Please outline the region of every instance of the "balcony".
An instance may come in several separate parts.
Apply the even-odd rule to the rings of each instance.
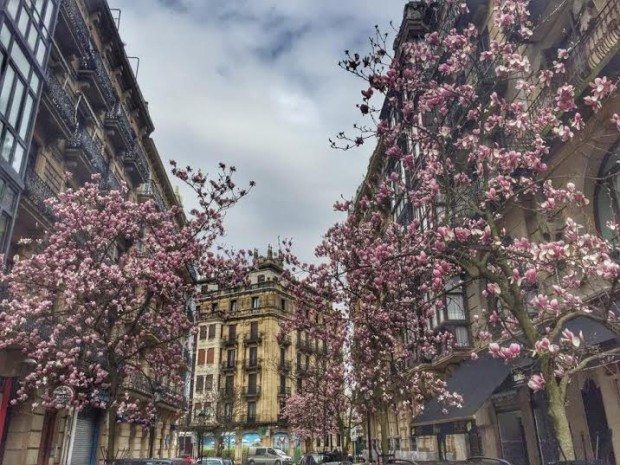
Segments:
[[[132,373],[124,379],[123,384],[125,387],[143,395],[154,398],[156,402],[163,402],[176,408],[180,408],[183,403],[183,389],[179,386],[166,386],[155,380],[150,378],[142,372],[138,371]]]
[[[94,102],[104,108],[109,109],[113,107],[117,101],[116,93],[113,86],[108,72],[98,51],[94,50],[90,50],[86,55],[80,57],[78,72],[78,78],[88,84],[87,92]]]
[[[109,170],[103,182],[102,181],[104,190],[105,189],[116,190],[120,190],[122,186],[121,182],[115,174],[110,170]]]
[[[66,0],[61,3],[60,16],[64,18],[67,24],[68,28],[67,28],[71,35],[75,45],[75,47],[83,55],[87,54],[91,48],[90,33],[84,18],[77,4],[76,0]]]
[[[219,390],[221,400],[222,399],[229,399],[233,398],[235,393],[233,388],[231,387],[224,387]]]
[[[243,393],[242,391],[243,396],[247,399],[256,398],[260,396],[260,386],[247,386],[243,388]]]
[[[137,142],[131,149],[123,153],[122,159],[124,164],[128,170],[129,175],[136,184],[142,184],[148,182],[150,177],[149,174],[149,167],[146,156],[141,146]]]
[[[256,425],[260,423],[260,417],[257,415],[247,415],[245,419],[245,424],[248,425]]]
[[[221,365],[221,371],[225,373],[230,372],[234,372],[236,368],[236,361],[223,361]]]
[[[290,373],[292,366],[291,367],[291,362],[285,361],[280,361],[278,365],[278,371],[283,374],[285,374]]]
[[[54,217],[52,209],[45,201],[50,198],[56,197],[56,192],[30,167],[28,167],[25,174],[25,189],[24,194],[35,207],[50,220]]]
[[[278,388],[278,397],[289,397],[291,394],[291,389],[290,387],[280,386]]]
[[[234,336],[229,336],[225,338],[224,339],[224,347],[236,347],[237,343],[237,335],[232,335]]]
[[[147,182],[140,187],[139,194],[146,198],[151,198],[154,200],[160,211],[164,211],[167,210],[167,205],[159,188],[152,179]]]
[[[297,350],[301,352],[312,352],[312,345],[309,340],[301,338],[297,340],[296,345]]]
[[[570,41],[573,45],[569,49],[569,55],[565,62],[566,74],[561,76],[561,80],[573,84],[576,96],[580,95],[589,83],[614,57],[620,37],[620,3],[616,0],[608,0],[604,7],[583,35],[573,32],[574,35]],[[555,107],[555,86],[551,85],[542,89],[530,106],[530,111],[534,111],[547,106]],[[614,69],[606,71],[605,74],[613,80],[618,74],[618,66],[616,62]]]
[[[249,372],[258,371],[260,370],[262,365],[260,359],[247,359],[244,365],[244,369]]]
[[[70,133],[76,128],[76,122],[75,109],[73,99],[68,90],[62,86],[55,76],[50,72],[48,71],[45,82],[46,88],[46,93],[45,94],[49,100],[51,107],[54,111],[60,124]]]
[[[70,159],[73,158],[75,162],[80,164],[90,172],[104,174],[107,170],[107,163],[103,155],[103,148],[102,143],[95,139],[84,129],[80,129],[71,136],[67,143],[67,154]]]
[[[244,345],[254,345],[262,343],[263,337],[263,333],[254,333],[256,334],[249,333],[251,334],[246,334],[244,337]]]
[[[134,144],[135,138],[135,134],[131,126],[128,118],[121,104],[118,101],[114,106],[105,113],[104,126],[108,129],[112,139],[115,144],[125,150],[129,150]]]

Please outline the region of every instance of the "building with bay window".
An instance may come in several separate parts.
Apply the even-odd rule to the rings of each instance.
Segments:
[[[117,22],[106,0],[0,0],[0,251],[5,257],[5,265],[10,268],[14,255],[29,254],[28,246],[18,243],[21,238],[38,236],[51,226],[52,213],[44,201],[69,187],[78,187],[97,173],[104,188],[118,189],[123,181],[129,189],[128,195],[137,200],[152,199],[163,209],[179,202],[151,135],[154,128],[148,109],[118,31]],[[0,350],[0,465],[79,465],[100,463],[107,432],[102,411],[91,409],[73,412],[9,403],[21,378],[29,372],[28,360],[15,350]],[[120,423],[117,444],[119,457],[170,457],[176,450],[176,424],[184,406],[176,392],[168,392],[166,387],[147,377],[138,376],[126,381],[135,398],[157,398],[158,422],[147,429],[128,423]]]

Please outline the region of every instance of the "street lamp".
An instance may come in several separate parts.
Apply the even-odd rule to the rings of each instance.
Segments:
[[[213,412],[213,408],[210,406],[200,410],[196,415],[197,423],[197,429],[199,442],[197,447],[199,448],[198,453],[199,458],[202,459],[203,455],[203,448],[204,434],[206,430],[209,420],[211,420]]]

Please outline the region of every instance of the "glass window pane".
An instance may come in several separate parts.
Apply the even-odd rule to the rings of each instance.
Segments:
[[[45,3],[45,0],[34,0],[34,8],[39,17],[41,17],[43,11],[43,7]]]
[[[25,86],[22,81],[18,77],[16,84],[15,89],[13,93],[13,98],[9,112],[8,119],[9,123],[12,127],[16,127],[18,117],[25,89]]]
[[[22,164],[24,157],[25,148],[18,142],[16,144],[13,161],[12,162],[12,166],[14,170],[18,173],[21,173]]]
[[[16,197],[16,191],[11,188],[7,186],[5,187],[7,187],[5,191],[4,195],[2,198],[2,203],[1,203],[3,208],[8,211],[12,211],[13,209]]]
[[[36,53],[36,59],[39,64],[42,65],[44,61],[47,49],[47,48],[46,44],[42,41],[40,43],[39,41],[39,46]]]
[[[53,10],[54,12],[54,3],[50,1],[47,2],[47,7],[45,12],[45,16],[44,23],[45,27],[49,29],[51,21]]]
[[[10,161],[11,157],[12,147],[13,149],[14,138],[10,131],[6,130],[5,133],[5,137],[2,146],[1,151],[1,155],[6,161]]]
[[[32,72],[30,82],[30,86],[34,93],[37,94],[39,89],[40,80],[37,74]]]
[[[0,245],[3,246],[5,242],[6,238],[7,231],[9,223],[9,216],[5,213],[3,213],[0,217]]]
[[[11,52],[11,57],[15,63],[16,67],[24,76],[24,77],[28,78],[31,67],[29,62],[21,48],[15,43]]]
[[[0,33],[0,41],[4,46],[7,50],[8,49],[12,38],[11,34],[7,26],[3,24],[2,30]]]
[[[0,112],[2,115],[6,115],[6,113],[10,97],[11,90],[15,79],[15,73],[12,67],[9,67],[6,74],[0,94]]]
[[[447,299],[448,319],[453,320],[465,320],[465,314],[463,302],[463,298],[462,294],[448,294]]]
[[[30,18],[24,7],[22,6],[20,13],[19,21],[18,24],[18,28],[21,33],[25,38]]]
[[[29,46],[31,50],[34,50],[36,43],[37,39],[39,35],[37,29],[33,25],[30,29],[27,40]]]
[[[8,0],[7,9],[7,10],[11,16],[15,21],[17,13],[17,12],[19,5],[19,0]]]
[[[19,128],[20,137],[24,140],[26,139],[27,132],[30,125],[30,121],[32,113],[34,102],[33,97],[29,94],[27,96],[23,111]]]

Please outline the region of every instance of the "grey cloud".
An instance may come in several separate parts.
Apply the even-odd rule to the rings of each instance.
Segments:
[[[358,120],[359,112],[355,109],[362,83],[339,69],[336,64],[345,49],[358,49],[365,46],[375,24],[388,26],[390,20],[399,21],[403,4],[400,0],[385,0],[378,8],[376,0],[293,0],[185,0],[186,14],[171,16],[163,5],[153,9],[153,0],[110,0],[111,6],[123,8],[121,32],[129,54],[141,57],[140,82],[156,127],[154,137],[165,160],[173,158],[182,163],[211,169],[221,160],[238,166],[240,182],[257,181],[256,190],[227,216],[228,234],[224,242],[237,248],[262,247],[280,237],[292,237],[301,256],[311,260],[313,249],[329,226],[342,217],[332,212],[332,204],[342,196],[351,197],[362,178],[371,146],[352,152],[333,152],[328,145],[327,139]],[[186,203],[191,204],[190,193],[184,192]]]

